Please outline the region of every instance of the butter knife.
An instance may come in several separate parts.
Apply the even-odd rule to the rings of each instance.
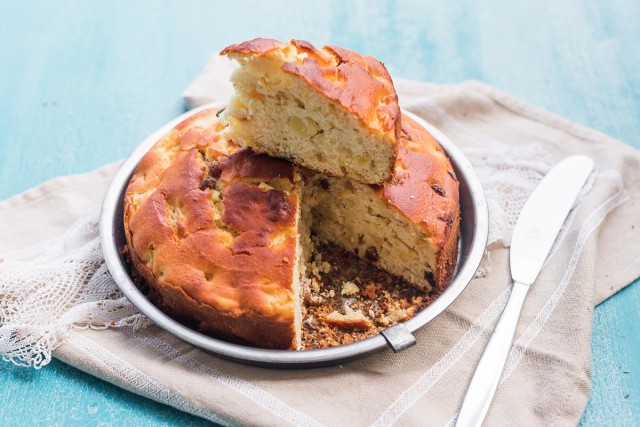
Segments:
[[[566,158],[556,165],[541,181],[529,197],[517,220],[511,241],[510,264],[513,285],[509,299],[492,335],[479,361],[466,393],[456,421],[456,427],[481,426],[489,408],[499,383],[512,343],[522,307],[529,289],[536,279],[571,209],[594,167],[593,159],[585,156],[577,155]]]

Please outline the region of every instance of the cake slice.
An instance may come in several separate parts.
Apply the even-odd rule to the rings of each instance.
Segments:
[[[231,77],[236,92],[221,118],[230,125],[223,135],[238,144],[272,156],[284,158],[327,175],[345,177],[366,184],[381,184],[391,178],[396,156],[400,117],[397,95],[390,76],[382,63],[370,56],[362,56],[352,51],[334,46],[325,46],[321,51],[302,39],[284,43],[269,39],[255,39],[227,47],[220,53],[240,62],[240,66]]]
[[[141,160],[130,181],[124,200],[124,220],[129,256],[135,269],[145,280],[159,305],[170,314],[204,333],[258,347],[280,349],[301,349],[302,298],[300,280],[305,270],[299,234],[308,235],[308,226],[300,221],[300,196],[302,183],[298,169],[287,161],[252,152],[220,137],[223,126],[216,117],[217,109],[208,109],[193,115],[169,132]]]

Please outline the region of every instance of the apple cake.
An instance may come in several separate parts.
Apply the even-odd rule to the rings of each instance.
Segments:
[[[153,302],[170,315],[197,330],[222,339],[262,348],[301,350],[345,344],[374,335],[390,325],[412,317],[448,286],[456,266],[460,215],[458,182],[449,159],[436,140],[419,124],[400,112],[392,80],[380,61],[332,45],[319,50],[305,41],[293,40],[287,44],[267,39],[257,39],[227,48],[222,52],[241,63],[232,78],[236,93],[226,108],[211,108],[195,113],[164,135],[141,160],[133,174],[124,196],[124,225],[132,276]]]
[[[231,75],[235,93],[221,118],[230,125],[224,132],[225,136],[242,146],[277,157],[288,159],[295,163],[327,175],[347,178],[365,184],[382,184],[391,178],[395,162],[400,124],[400,112],[397,95],[391,77],[382,63],[370,56],[362,56],[352,51],[335,46],[326,46],[320,50],[304,40],[292,40],[288,43],[259,38],[225,48],[221,53],[237,61],[241,66]]]

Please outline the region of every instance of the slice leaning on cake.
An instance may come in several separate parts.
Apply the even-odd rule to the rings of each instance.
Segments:
[[[220,53],[238,61],[240,68],[231,76],[236,93],[221,118],[231,124],[224,135],[242,146],[277,157],[285,158],[316,171],[333,176],[344,176],[364,184],[381,184],[390,179],[395,162],[400,124],[400,112],[397,95],[390,76],[382,63],[370,56],[362,56],[352,51],[334,46],[326,46],[320,50],[303,40],[295,40],[285,43],[269,39],[256,39],[227,47]]]

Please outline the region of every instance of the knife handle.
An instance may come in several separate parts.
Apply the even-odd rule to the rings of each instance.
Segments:
[[[475,426],[480,427],[487,413],[499,383],[512,343],[524,301],[530,286],[520,282],[514,281],[509,299],[492,335],[479,361],[466,393],[456,421],[456,426],[465,427]]]

